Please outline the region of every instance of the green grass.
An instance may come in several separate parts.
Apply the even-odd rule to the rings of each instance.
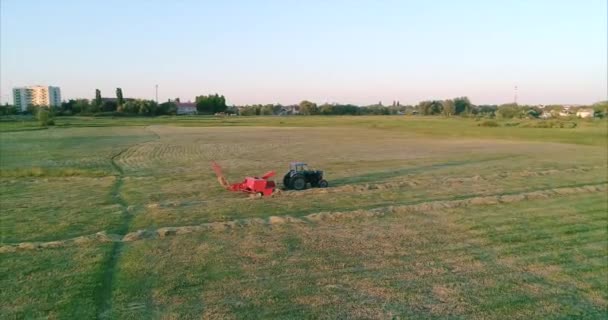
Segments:
[[[186,126],[254,126],[293,127],[330,127],[340,126],[362,128],[369,128],[379,130],[392,130],[426,136],[449,138],[508,139],[543,141],[605,146],[608,141],[608,126],[605,120],[586,121],[580,120],[575,120],[578,124],[576,128],[569,129],[557,128],[528,128],[524,124],[537,122],[543,120],[520,120],[521,127],[510,127],[488,128],[478,126],[479,122],[472,119],[448,119],[437,117],[370,116],[316,116],[312,117],[230,117],[226,118],[208,117],[166,117],[150,119],[140,119],[136,118],[128,119],[98,119],[91,120],[63,118],[59,121],[59,125],[76,126],[89,126],[93,121],[95,125],[105,126],[110,125],[133,125],[166,124]],[[503,125],[508,122],[513,123],[511,119],[498,122]]]
[[[0,169],[3,176],[16,176],[23,175],[23,170],[39,170],[42,176],[47,173],[51,175],[73,175],[78,172],[82,174],[88,171],[93,175],[108,174],[114,174],[115,171],[111,163],[111,158],[126,148],[136,144],[154,139],[154,135],[143,128],[115,128],[108,127],[104,128],[75,128],[63,129],[53,128],[49,130],[0,133]],[[69,169],[73,171],[64,172]]]
[[[57,319],[91,319],[96,317],[98,312],[96,292],[101,280],[105,260],[109,252],[109,245],[97,245],[39,251],[28,251],[13,253],[2,253],[0,261],[0,313],[0,319],[38,319],[42,318]]]
[[[608,301],[605,280],[608,275],[606,253],[606,196],[595,194],[496,206],[488,206],[392,216],[373,220],[328,222],[318,224],[259,227],[150,241],[142,241],[127,245],[120,266],[115,293],[116,318],[155,316],[186,318],[201,315],[222,318],[351,318],[364,317],[381,318],[394,316],[421,317],[501,318],[570,317],[602,318]],[[128,308],[132,304],[141,305],[140,309]]]
[[[220,126],[225,127],[240,126],[305,127],[332,127],[341,126],[346,127],[367,128],[379,130],[392,130],[426,136],[448,138],[509,139],[559,142],[590,145],[605,145],[608,141],[608,128],[606,120],[571,120],[578,125],[574,128],[533,128],[545,120],[498,120],[499,127],[484,127],[479,125],[483,120],[455,118],[399,116],[319,116],[305,117],[301,116],[283,117],[276,116],[258,117],[168,116],[152,118],[130,117],[119,118],[99,117],[60,117],[56,118],[57,127],[113,127],[159,125],[192,126],[198,127],[205,126]],[[36,126],[35,121],[5,122],[0,122],[0,131],[29,130]]]
[[[2,203],[3,213],[0,217],[1,242],[46,241],[60,240],[94,233],[105,230],[111,232],[117,229],[123,220],[123,213],[120,207],[115,203],[110,194],[110,190],[115,182],[115,177],[95,178],[78,177],[74,178],[57,178],[34,180],[26,179],[10,180],[0,179],[0,203]]]
[[[479,206],[383,217],[318,223],[260,226],[130,242],[70,244],[66,247],[0,252],[2,291],[2,318],[389,318],[548,318],[571,317],[600,318],[607,305],[608,291],[601,279],[608,277],[606,195],[598,192],[492,206]],[[564,187],[607,183],[606,121],[578,121],[576,128],[525,128],[525,123],[517,126],[481,127],[472,119],[389,117],[261,117],[57,118],[55,128],[31,131],[28,122],[0,122],[0,243],[65,240],[102,231],[120,235],[136,230],[285,215],[302,216],[317,212],[367,210],[395,205],[436,203],[487,195],[505,195]],[[325,171],[331,189],[283,193],[271,198],[255,199],[220,188],[209,162],[220,162],[229,181],[237,182],[247,175],[260,175],[269,170],[277,170],[276,181],[280,181],[289,161],[301,160]]]

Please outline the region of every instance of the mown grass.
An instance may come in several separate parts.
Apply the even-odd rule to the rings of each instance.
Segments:
[[[127,175],[124,180],[123,196],[136,212],[131,230],[153,227],[189,225],[212,221],[288,214],[297,216],[326,210],[350,210],[434,200],[447,200],[460,197],[526,191],[585,183],[600,183],[606,181],[606,168],[600,164],[606,159],[603,149],[574,145],[553,145],[462,139],[457,142],[429,139],[414,138],[396,133],[381,133],[368,129],[351,130],[322,128],[310,133],[304,128],[155,128],[161,139],[127,151],[117,159]],[[341,192],[307,194],[301,197],[285,196],[253,201],[240,194],[228,193],[220,187],[209,164],[214,160],[221,164],[229,181],[238,183],[245,175],[260,174],[272,169],[278,170],[276,180],[280,182],[290,160],[305,160],[316,167],[324,170],[332,187],[354,186]],[[526,173],[542,172],[553,169],[551,174],[530,178]],[[358,190],[368,184],[381,184],[377,189]],[[382,184],[399,183],[406,184],[399,187],[383,188]],[[577,168],[587,170],[571,172],[563,171]]]
[[[123,218],[123,213],[120,206],[115,203],[110,194],[110,190],[115,182],[115,177],[96,178],[80,177],[73,178],[57,178],[34,180],[29,179],[7,180],[0,180],[0,202],[2,206],[2,215],[0,215],[0,242],[15,243],[26,241],[47,241],[60,240],[94,233],[105,230],[111,232],[119,227]]]
[[[211,318],[390,318],[397,315],[414,318],[492,318],[601,317],[608,291],[599,280],[606,277],[606,226],[606,194],[591,194],[496,206],[456,209],[371,220],[301,225],[260,227],[123,244],[77,245],[65,248],[0,253],[3,294],[2,318],[188,318],[204,316]],[[403,204],[461,199],[477,195],[507,194],[575,185],[607,183],[606,122],[580,122],[574,129],[480,128],[474,120],[394,117],[264,117],[246,118],[178,117],[109,119],[57,118],[57,127],[46,130],[0,132],[0,228],[2,243],[60,240],[103,231],[122,234],[128,231],[275,215],[298,216],[321,211],[345,211]],[[277,169],[276,181],[280,181],[289,161],[301,160],[325,171],[332,188],[325,192],[285,193],[274,198],[254,199],[221,189],[210,167],[210,160],[221,163],[229,182]]]
[[[487,127],[479,126],[480,121],[474,119],[409,116],[302,116],[281,117],[277,116],[255,117],[172,116],[151,118],[131,117],[118,118],[70,117],[60,117],[56,119],[57,127],[109,127],[163,125],[204,127],[209,126],[219,126],[223,127],[240,126],[305,127],[334,127],[339,126],[361,128],[368,128],[378,130],[391,130],[426,136],[448,138],[507,139],[543,141],[592,145],[605,145],[608,141],[608,128],[606,120],[571,120],[576,124],[576,128],[544,128],[540,124],[552,120],[496,120],[500,127]],[[6,122],[0,122],[0,131],[13,131],[21,128],[25,130],[32,129],[33,123],[25,121],[15,122]]]
[[[210,233],[128,244],[121,262],[114,297],[114,314],[117,318],[153,316],[157,317],[274,318],[388,318],[396,316],[422,318],[506,318],[517,319],[567,317],[602,318],[608,301],[605,279],[608,275],[606,255],[606,196],[595,194],[496,206],[486,206],[393,216],[369,220],[329,222],[309,225],[279,225]]]
[[[31,175],[38,176],[48,174],[52,176],[57,175],[61,176],[81,174],[88,175],[83,171],[89,171],[89,175],[112,174],[116,173],[111,163],[111,158],[124,149],[135,144],[154,139],[154,135],[143,128],[81,128],[59,129],[55,128],[41,131],[11,132],[0,134],[0,165],[2,176],[14,176]]]
[[[102,245],[88,246],[83,245],[76,247],[37,251],[28,251],[12,253],[2,253],[0,259],[0,319],[95,319],[98,313],[96,292],[101,280],[105,260],[109,252],[109,245]]]

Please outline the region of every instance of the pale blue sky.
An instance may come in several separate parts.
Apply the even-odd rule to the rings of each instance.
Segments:
[[[423,99],[444,98],[466,95],[476,104],[512,102],[514,85],[519,87],[519,103],[590,103],[607,98],[607,0],[555,1],[544,0],[516,1],[421,1],[233,1],[45,0],[0,0],[0,99],[11,100],[11,87],[38,84],[61,86],[63,98],[93,97],[96,87],[106,96],[113,96],[116,87],[122,87],[126,97],[154,98],[154,84],[159,84],[159,100],[177,97],[187,101],[197,95],[217,92],[225,95],[230,104],[295,103],[304,100],[365,104],[397,100],[413,104]]]

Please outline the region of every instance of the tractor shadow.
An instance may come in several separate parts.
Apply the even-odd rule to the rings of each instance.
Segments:
[[[364,183],[371,183],[383,181],[391,178],[430,171],[431,170],[462,166],[507,159],[517,157],[517,155],[511,155],[507,156],[496,157],[473,160],[468,160],[452,161],[427,165],[382,171],[371,172],[359,175],[336,179],[332,179],[330,183],[332,187],[351,184]]]

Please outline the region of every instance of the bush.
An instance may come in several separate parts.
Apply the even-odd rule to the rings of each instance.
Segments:
[[[528,123],[523,126],[523,127],[530,128],[575,128],[577,125],[577,123],[572,121],[556,121],[550,120],[552,121],[541,121]]]
[[[506,123],[505,126],[510,127],[518,126],[521,124],[518,122],[509,122],[511,123]]]
[[[37,113],[36,115],[37,119],[39,122],[40,126],[44,127],[48,126],[49,122],[50,115],[49,111],[44,108],[39,108]]]
[[[478,126],[485,127],[499,127],[500,125],[495,121],[490,120],[486,120],[478,124]]]

